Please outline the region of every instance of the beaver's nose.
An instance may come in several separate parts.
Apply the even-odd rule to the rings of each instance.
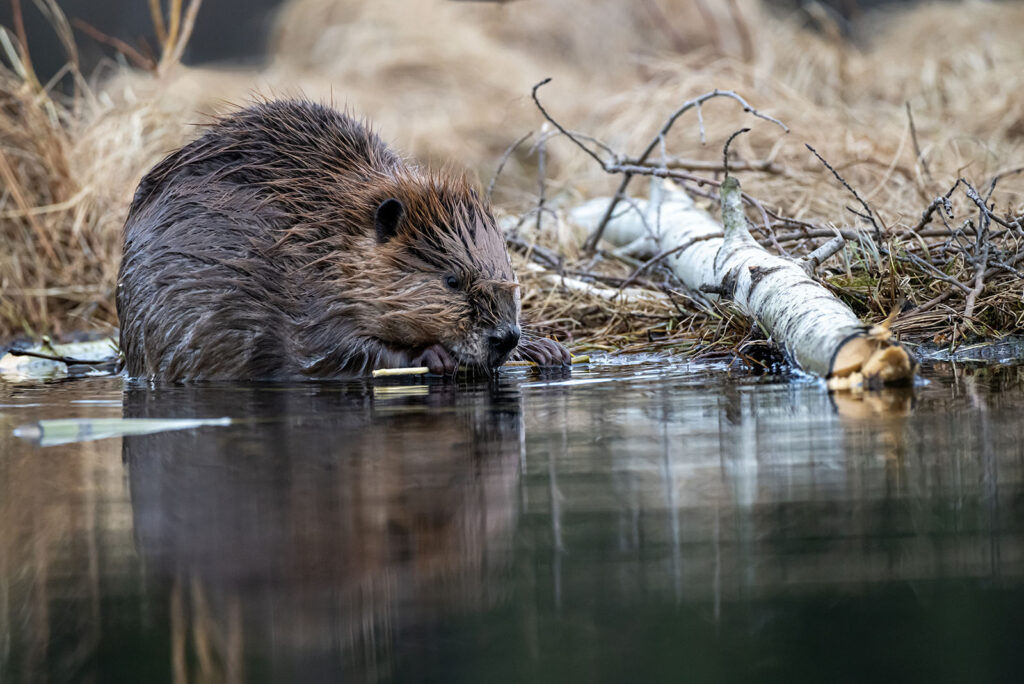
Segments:
[[[515,348],[518,344],[521,336],[521,331],[519,326],[515,324],[510,325],[504,324],[492,330],[488,336],[489,352],[490,361],[492,367],[500,365]]]

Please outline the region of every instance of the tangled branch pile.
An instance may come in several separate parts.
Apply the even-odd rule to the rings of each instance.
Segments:
[[[904,302],[893,328],[907,339],[945,344],[1012,333],[1024,325],[1024,174],[1021,167],[1024,119],[1017,43],[1024,24],[1024,7],[968,1],[923,7],[906,13],[874,16],[861,30],[870,41],[843,40],[825,17],[816,31],[804,27],[804,15],[772,16],[755,1],[722,3],[646,0],[638,4],[579,0],[472,5],[414,0],[338,3],[322,0],[292,0],[278,20],[272,56],[261,70],[250,72],[187,68],[176,63],[179,48],[148,72],[121,66],[101,81],[78,82],[75,95],[59,96],[31,78],[15,34],[7,32],[7,67],[0,71],[0,183],[0,338],[117,324],[112,306],[121,226],[135,182],[162,155],[194,134],[191,125],[256,93],[294,95],[342,102],[376,122],[383,136],[424,160],[461,160],[486,184],[501,161],[494,202],[514,232],[510,238],[524,276],[526,316],[581,348],[714,350],[728,348],[748,332],[727,308],[701,311],[655,262],[636,275],[638,265],[599,244],[596,252],[583,248],[587,237],[566,218],[586,198],[613,194],[624,172],[665,174],[712,207],[722,170],[721,143],[742,125],[754,129],[734,143],[729,165],[752,200],[747,215],[766,247],[800,256],[842,233],[846,247],[817,274],[866,320],[879,320]],[[687,113],[641,158],[656,132],[680,104],[715,88],[733,91],[790,128],[789,134],[719,98]],[[529,96],[532,85],[551,75],[544,106],[600,157],[600,164],[544,122]],[[636,180],[615,211],[630,211],[631,193],[646,194]],[[533,133],[504,160],[501,154],[520,136]]]

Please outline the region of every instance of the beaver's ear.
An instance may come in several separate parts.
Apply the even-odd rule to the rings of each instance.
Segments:
[[[394,237],[397,233],[399,225],[405,213],[405,208],[400,200],[394,198],[390,198],[383,201],[378,207],[375,213],[374,224],[378,243],[384,243]]]

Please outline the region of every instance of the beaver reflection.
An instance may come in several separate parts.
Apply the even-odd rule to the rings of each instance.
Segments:
[[[242,663],[255,657],[288,678],[325,676],[343,666],[381,664],[395,639],[405,630],[422,626],[414,616],[433,603],[469,610],[488,604],[491,580],[504,568],[516,523],[521,423],[519,396],[431,387],[423,396],[376,395],[366,387],[319,386],[299,388],[203,388],[130,389],[125,393],[124,414],[131,417],[239,416],[239,422],[227,428],[126,437],[122,451],[128,468],[136,541],[153,591],[168,600],[176,675],[198,667],[197,678],[241,677]],[[197,655],[185,657],[186,643]],[[220,657],[199,657],[214,650]]]

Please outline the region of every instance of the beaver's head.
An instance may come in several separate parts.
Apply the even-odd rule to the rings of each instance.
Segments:
[[[502,364],[519,343],[520,292],[502,234],[488,208],[467,184],[446,174],[422,176],[410,174],[371,184],[377,193],[372,205],[373,244],[366,268],[378,295],[371,300],[375,311],[373,335],[393,348],[415,349],[441,344],[462,364],[489,370]]]

